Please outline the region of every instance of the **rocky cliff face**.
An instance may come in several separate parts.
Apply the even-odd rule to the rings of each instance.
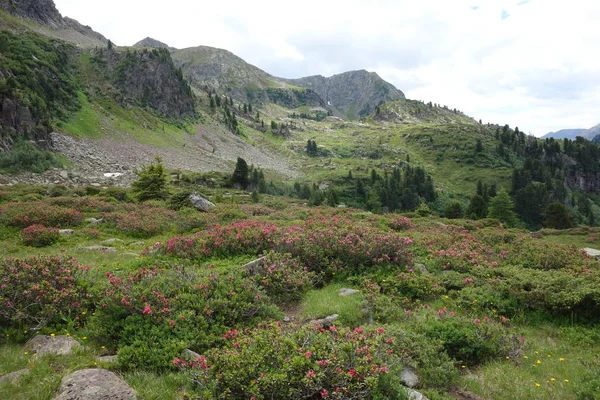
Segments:
[[[152,109],[169,118],[176,119],[194,115],[194,98],[190,87],[180,72],[174,65],[167,49],[154,49],[122,53],[115,51],[105,50],[98,54],[106,65],[106,71],[115,87],[119,89],[118,100],[125,105],[137,105]]]
[[[376,108],[374,118],[376,121],[403,124],[407,124],[423,122],[428,123],[440,123],[444,124],[455,123],[467,123],[472,124],[477,122],[458,110],[453,110],[448,108],[413,100],[398,100],[383,104]]]
[[[312,90],[318,94],[327,104],[334,107],[349,119],[353,119],[365,116],[373,112],[378,104],[405,98],[404,93],[379,77],[376,73],[363,70],[346,72],[327,78],[319,75],[296,79],[286,79],[285,81],[291,84]]]
[[[56,8],[54,2],[51,0],[0,0],[0,9],[8,12],[13,15],[21,17],[30,18],[42,24],[50,27],[54,29],[64,28],[67,26],[61,15]]]

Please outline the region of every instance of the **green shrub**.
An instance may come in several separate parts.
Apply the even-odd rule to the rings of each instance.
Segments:
[[[212,349],[204,355],[191,362],[175,359],[174,363],[182,368],[198,384],[204,398],[218,399],[241,398],[269,399],[274,398],[296,399],[311,398],[371,398],[378,393],[390,393],[391,388],[378,386],[387,382],[379,376],[399,373],[395,367],[402,361],[402,355],[393,351],[393,339],[386,333],[384,328],[370,329],[357,328],[353,330],[332,327],[326,330],[306,326],[291,330],[284,330],[277,324],[263,324],[258,328],[246,334],[233,329],[225,334],[227,341],[223,349]]]
[[[50,169],[63,166],[55,157],[52,152],[40,150],[36,145],[29,141],[22,140],[16,142],[10,151],[4,152],[0,152],[0,170],[12,173],[16,173],[26,171],[37,173],[41,173]]]
[[[126,189],[118,187],[108,187],[108,188],[104,190],[104,195],[105,195],[110,198],[123,202],[130,202],[131,200],[129,195],[129,191]]]
[[[143,201],[155,199],[165,199],[169,196],[166,188],[167,180],[162,161],[158,156],[155,160],[157,162],[142,167],[141,171],[136,172],[138,179],[132,183],[132,188],[139,201]]]
[[[12,227],[24,228],[36,224],[40,224],[60,228],[77,226],[82,220],[84,216],[78,211],[73,209],[50,205],[41,201],[39,202],[15,202],[3,204],[0,208],[0,222]]]
[[[288,254],[280,254],[272,252],[267,255],[264,261],[264,266],[257,271],[258,275],[255,280],[264,290],[271,299],[278,303],[288,303],[300,300],[303,296],[305,292],[311,288],[316,278],[315,274],[309,271],[297,260],[293,258]]]
[[[55,228],[35,224],[21,230],[21,237],[24,243],[29,246],[38,247],[44,247],[49,246],[53,244],[58,241],[59,237],[59,230]]]
[[[69,315],[82,307],[85,297],[85,288],[78,279],[85,268],[80,266],[75,259],[65,259],[54,257],[39,257],[20,260],[14,259],[7,259],[0,262],[0,327],[16,326],[30,328],[35,326],[39,328],[45,326],[60,314]]]

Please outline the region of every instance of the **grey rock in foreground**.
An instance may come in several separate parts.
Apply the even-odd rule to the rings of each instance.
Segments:
[[[83,369],[75,372],[63,378],[58,395],[54,400],[136,400],[136,394],[134,390],[124,381],[112,372],[102,369]]]
[[[412,388],[416,387],[419,383],[419,379],[415,372],[414,368],[406,367],[408,368],[404,368],[401,372],[401,380],[403,384],[404,385],[410,388]]]
[[[82,247],[78,248],[78,250],[85,251],[93,252],[110,253],[116,252],[116,248],[112,247],[104,246],[88,246],[86,247]]]
[[[591,248],[583,248],[582,250],[589,256],[597,259],[600,260],[600,250],[595,249]]]
[[[3,382],[9,381],[13,383],[16,383],[23,375],[28,374],[30,370],[27,368],[19,370],[0,376],[0,384],[5,383]]]
[[[361,293],[358,290],[354,289],[347,288],[343,288],[339,290],[339,295],[342,296],[347,297],[345,296],[350,296]]]
[[[193,193],[189,195],[189,199],[193,206],[199,211],[205,212],[209,212],[212,207],[216,206],[211,202],[199,194],[197,193]]]
[[[324,328],[327,328],[331,326],[338,318],[338,314],[334,314],[320,319],[315,320],[311,320],[310,323],[312,325],[316,325],[316,324],[320,325]]]
[[[419,392],[412,389],[408,389],[407,393],[408,393],[409,400],[429,400],[428,398]]]
[[[33,352],[41,356],[45,354],[64,355],[70,354],[75,348],[81,347],[80,343],[71,337],[62,335],[59,336],[37,335],[29,340],[25,346]]]

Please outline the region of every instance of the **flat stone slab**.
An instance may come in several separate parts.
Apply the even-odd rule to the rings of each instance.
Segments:
[[[110,253],[116,252],[116,248],[112,247],[104,246],[88,246],[86,247],[82,247],[78,248],[78,250],[85,251],[93,252]]]
[[[0,376],[0,384],[9,381],[13,383],[15,383],[24,375],[30,372],[31,371],[27,368],[19,370]]]
[[[591,248],[583,248],[582,250],[589,256],[600,260],[600,250],[595,249]]]
[[[319,324],[320,325],[324,328],[328,328],[329,327],[339,318],[339,314],[335,314],[319,319],[310,321],[310,324],[313,325]]]
[[[412,400],[428,400],[428,398],[421,393],[412,389],[408,389],[407,391],[409,399]]]
[[[106,356],[102,356],[96,358],[100,362],[110,363],[117,362],[118,358],[118,356],[116,355],[110,355]]]
[[[339,290],[339,295],[344,297],[349,296],[355,295],[360,293],[358,290],[354,289],[347,288],[343,288]]]
[[[33,352],[41,356],[45,354],[64,355],[70,354],[76,348],[81,347],[80,343],[71,337],[62,335],[57,336],[37,335],[28,341],[25,346]]]
[[[53,400],[134,400],[137,398],[134,390],[124,381],[114,373],[104,369],[83,369],[75,372],[64,377],[61,383],[58,396]]]
[[[71,236],[75,233],[73,229],[60,229],[59,232],[60,235],[67,236]]]

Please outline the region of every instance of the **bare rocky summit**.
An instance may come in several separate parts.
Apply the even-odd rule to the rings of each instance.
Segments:
[[[133,47],[139,47],[160,48],[164,48],[170,51],[176,51],[177,49],[170,46],[162,42],[152,38],[148,37],[133,45]]]

